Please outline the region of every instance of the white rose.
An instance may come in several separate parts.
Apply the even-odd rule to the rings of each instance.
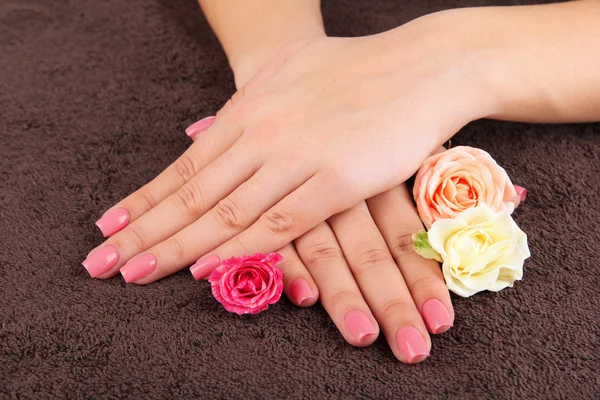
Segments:
[[[522,278],[524,260],[530,256],[526,235],[516,224],[509,214],[505,211],[495,213],[485,203],[473,208],[469,209],[459,214],[453,219],[442,219],[435,221],[427,233],[427,238],[431,246],[441,257],[443,274],[449,290],[463,297],[468,297],[483,290],[498,291],[508,287],[512,287],[514,282]]]

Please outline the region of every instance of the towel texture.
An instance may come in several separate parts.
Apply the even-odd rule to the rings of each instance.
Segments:
[[[522,229],[528,233],[533,257],[525,263],[525,277],[514,288],[464,299],[453,297],[456,314],[455,328],[433,339],[432,358],[410,367],[397,361],[382,338],[368,348],[354,348],[346,344],[320,305],[300,310],[285,299],[261,315],[240,317],[226,312],[212,297],[208,282],[195,282],[187,270],[146,287],[126,286],[120,278],[103,281],[91,279],[79,263],[103,239],[93,224],[103,211],[159,173],[191,144],[183,130],[194,121],[215,113],[235,89],[227,62],[194,0],[1,0],[0,13],[0,399],[98,398],[317,399],[325,398],[524,399],[544,398],[597,399],[600,392],[600,298],[600,125],[532,125],[486,121],[469,124],[453,141],[487,149],[519,184],[529,189],[526,203],[514,214]],[[323,6],[329,34],[355,36],[386,30],[427,13],[453,7],[520,4],[520,1],[325,0]]]

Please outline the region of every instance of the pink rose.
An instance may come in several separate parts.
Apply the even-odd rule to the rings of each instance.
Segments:
[[[481,203],[485,203],[495,212],[506,211],[510,214],[519,204],[525,193],[518,193],[504,169],[498,165],[488,153],[480,149],[464,146],[459,146],[427,158],[419,170],[416,177],[413,192],[419,215],[424,224],[428,228],[438,219],[454,218],[458,214]]]
[[[235,257],[222,262],[220,266],[213,270],[209,277],[214,297],[229,311],[239,314],[255,314],[267,309],[270,304],[274,304],[280,299],[283,289],[283,272],[275,266],[284,258],[278,253],[273,253],[266,255],[257,253],[252,256]]]

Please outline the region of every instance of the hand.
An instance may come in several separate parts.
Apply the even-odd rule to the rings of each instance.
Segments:
[[[131,260],[121,271],[128,282],[146,284],[171,274],[204,255],[215,254],[222,259],[233,255],[275,251],[331,216],[350,208],[362,200],[400,184],[414,173],[425,157],[481,110],[487,102],[481,100],[470,73],[480,65],[446,45],[436,45],[427,33],[430,25],[418,20],[387,34],[355,39],[317,39],[304,44],[289,56],[284,52],[232,98],[219,114],[213,126],[203,133],[184,155],[154,180],[115,206],[127,210],[133,223],[105,242],[118,252],[118,260],[101,278],[109,277]]]
[[[348,341],[356,345],[365,345],[375,340],[378,327],[359,289],[366,292],[365,296],[383,327],[391,347],[398,358],[405,362],[421,361],[429,351],[430,343],[423,321],[419,314],[420,310],[433,333],[440,333],[449,328],[453,319],[449,296],[437,265],[414,255],[410,246],[410,234],[421,227],[420,223],[405,188],[401,187],[384,194],[389,197],[388,206],[394,206],[388,215],[401,215],[396,212],[404,208],[407,216],[412,216],[412,224],[397,225],[396,230],[388,217],[388,235],[386,239],[398,257],[405,257],[403,265],[411,262],[409,255],[414,257],[414,264],[422,264],[417,274],[409,274],[405,283],[364,203],[333,218],[330,222],[336,233],[339,225],[343,226],[337,238],[344,237],[344,232],[357,231],[347,242],[340,241],[344,250],[350,254],[346,262],[329,225],[324,223],[299,239],[296,244],[308,268],[313,270],[325,261],[314,254],[314,246],[328,246],[323,253],[323,258],[338,268],[328,270],[319,267],[314,274],[322,293],[322,302]],[[286,261],[282,266],[286,271],[286,294],[298,304],[307,305],[314,303],[318,291],[311,276],[302,264],[292,244],[279,251],[284,253]],[[354,270],[365,268],[366,264],[380,262],[395,279],[383,281],[376,285],[361,277],[369,274],[358,273],[355,283],[348,265]],[[409,347],[396,332],[413,332],[412,341],[418,336],[422,341]],[[403,312],[399,314],[391,313],[392,309],[397,309],[400,303]],[[399,240],[409,241],[402,246],[393,245]],[[294,46],[289,46],[286,57],[290,55]],[[403,289],[399,290],[397,285],[389,285],[400,282]],[[401,235],[395,231],[403,229],[407,232]],[[413,295],[414,303],[407,288],[407,283]],[[348,307],[356,311],[348,314]],[[348,278],[339,281],[339,275]],[[419,282],[432,284],[422,286]],[[422,353],[413,353],[420,348]],[[241,81],[236,73],[236,81]],[[314,243],[307,246],[301,243]],[[365,333],[365,324],[369,325]],[[372,259],[378,254],[379,259]],[[383,202],[381,209],[386,208]],[[331,222],[340,219],[339,223]],[[403,325],[407,328],[399,330]]]
[[[431,342],[427,331],[436,334],[443,333],[452,326],[454,316],[449,294],[438,264],[415,254],[412,248],[411,234],[423,228],[406,187],[402,185],[360,204],[345,212],[330,218],[296,240],[295,246],[289,245],[280,251],[285,256],[281,266],[284,271],[285,294],[296,304],[308,305],[314,302],[313,297],[305,304],[301,302],[304,295],[298,288],[305,288],[306,295],[316,295],[318,287],[321,302],[346,340],[356,346],[367,346],[376,339],[381,328],[394,355],[401,361],[407,363],[420,362],[428,356],[431,348]]]
[[[356,206],[322,223],[278,251],[285,257],[279,267],[284,271],[284,293],[297,306],[312,306],[319,296],[322,304],[348,343],[357,346],[366,346],[376,340],[381,326],[395,356],[402,362],[415,363],[424,360],[430,352],[431,342],[428,333],[441,334],[452,326],[454,317],[450,297],[438,264],[414,254],[411,235],[423,227],[405,186],[401,185]],[[234,71],[239,88],[258,72],[251,66],[262,65],[260,56],[258,59],[247,58],[248,64]],[[196,277],[207,276],[216,263],[200,272],[192,267]],[[286,47],[289,57],[296,46]]]
[[[431,343],[427,331],[436,334],[442,333],[451,327],[454,319],[450,297],[438,264],[417,255],[413,252],[411,235],[423,227],[404,184],[356,206],[322,223],[279,251],[285,257],[280,267],[284,272],[284,290],[288,298],[298,306],[311,306],[320,295],[322,304],[348,343],[357,346],[370,345],[377,337],[381,326],[392,350],[398,359],[406,363],[415,363],[424,360],[429,354]],[[198,269],[191,267],[197,279],[208,275],[218,263],[204,264]]]
[[[320,295],[321,302],[348,343],[358,346],[370,345],[378,335],[378,321],[384,331],[390,347],[399,360],[409,363],[420,362],[428,356],[431,346],[427,331],[436,334],[443,333],[453,325],[453,311],[449,294],[438,264],[417,255],[413,252],[411,235],[423,227],[404,184],[356,206],[322,223],[279,251],[285,257],[280,266],[284,273],[284,290],[288,298],[298,306],[313,305]],[[206,277],[218,264],[218,259],[211,262],[201,262],[191,268],[196,279]]]

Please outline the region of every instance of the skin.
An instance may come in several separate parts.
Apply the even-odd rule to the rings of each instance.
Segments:
[[[113,277],[127,260],[150,252],[157,257],[156,271],[134,283],[146,284],[176,272],[204,255],[216,254],[223,259],[235,255],[281,250],[293,254],[288,245],[293,239],[306,272],[298,261],[290,271],[306,277],[346,339],[354,345],[368,344],[375,335],[360,343],[348,335],[340,319],[349,308],[362,309],[380,324],[396,357],[405,362],[394,340],[395,331],[408,323],[416,327],[431,346],[423,321],[419,316],[419,289],[434,288],[423,297],[448,295],[434,263],[423,278],[414,276],[414,263],[424,263],[406,250],[406,235],[419,229],[406,189],[400,185],[416,171],[423,160],[469,121],[485,118],[538,122],[576,122],[600,120],[600,38],[597,21],[600,16],[600,2],[591,0],[539,6],[460,9],[429,15],[382,34],[352,39],[329,38],[294,29],[294,39],[257,73],[252,70],[260,63],[245,54],[246,45],[236,46],[235,34],[211,14],[216,1],[202,4],[229,57],[240,89],[218,114],[215,123],[171,166],[154,180],[115,206],[128,209],[133,219],[129,226],[106,241],[122,254],[116,267],[100,278]],[[278,12],[266,13],[265,18],[280,18]],[[399,266],[395,265],[386,247],[391,249]],[[449,299],[440,298],[451,310]]]

